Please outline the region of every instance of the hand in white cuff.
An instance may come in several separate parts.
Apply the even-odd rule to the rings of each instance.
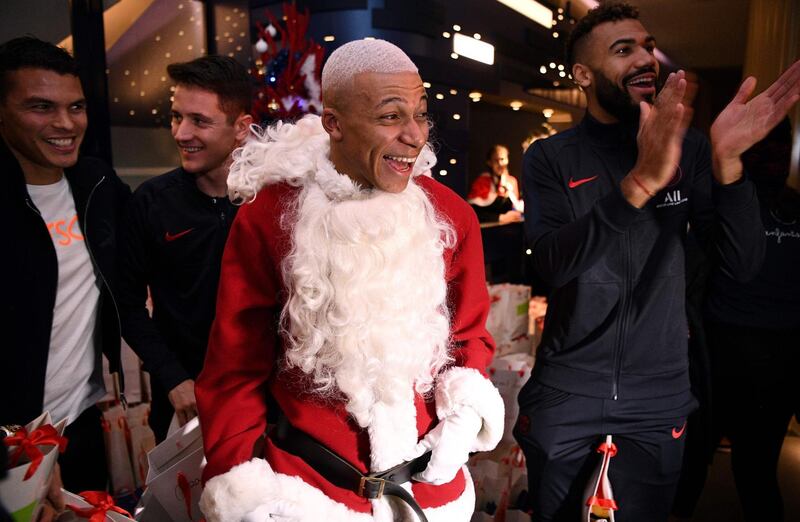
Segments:
[[[414,480],[435,485],[445,484],[453,479],[458,471],[468,460],[469,454],[482,427],[482,419],[472,407],[463,407],[443,419],[417,444],[415,451],[416,455],[420,455],[431,449],[432,455],[427,468],[414,476]]]

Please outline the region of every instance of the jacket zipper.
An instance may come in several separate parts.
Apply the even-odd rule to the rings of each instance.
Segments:
[[[221,223],[223,227],[223,229],[226,223],[226,216],[223,208],[219,207],[218,204],[218,198],[214,197],[213,196],[212,201],[213,205],[215,209],[219,209],[219,214]]]
[[[119,309],[112,291],[102,271],[93,254],[89,240],[89,211],[92,198],[97,188],[105,181],[106,177],[104,175],[93,187],[87,199],[85,214],[85,223],[84,228],[85,244],[91,260],[98,273],[103,284],[107,289],[113,305],[118,326],[118,331],[121,337],[121,323]],[[119,394],[119,399],[123,407],[127,409],[127,402],[124,393],[120,389]],[[119,385],[115,386],[119,391]],[[122,371],[121,367],[118,371]]]
[[[26,197],[25,200],[27,206],[33,211],[41,218],[41,212],[33,205],[31,200],[29,199],[31,198]]]
[[[617,346],[613,357],[612,396],[613,400],[618,400],[618,391],[620,371],[627,330],[630,309],[630,300],[629,295],[632,284],[631,275],[631,255],[630,236],[628,231],[624,232],[625,244],[623,259],[624,265],[624,273],[621,300],[621,310],[620,321],[618,332]]]

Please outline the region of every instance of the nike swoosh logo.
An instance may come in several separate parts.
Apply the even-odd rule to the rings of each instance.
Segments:
[[[568,188],[573,189],[579,186],[592,181],[598,178],[598,176],[597,175],[589,178],[578,179],[580,180],[573,180],[571,177],[568,183]]]
[[[677,429],[673,427],[672,431],[672,435],[673,439],[679,439],[683,434],[685,430],[686,426],[686,422],[684,422],[683,426],[678,431]]]
[[[169,242],[176,240],[188,234],[194,230],[194,228],[191,228],[175,234],[171,234],[168,232],[165,233],[165,239],[168,243]]]

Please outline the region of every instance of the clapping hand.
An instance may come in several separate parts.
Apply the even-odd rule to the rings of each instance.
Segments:
[[[711,139],[713,151],[714,175],[720,184],[729,184],[741,178],[742,166],[739,157],[742,153],[761,140],[784,118],[789,110],[800,98],[800,59],[788,69],[765,91],[748,101],[756,86],[756,80],[753,76],[745,79],[734,98],[718,116],[711,127]]]
[[[691,117],[691,107],[686,103],[687,85],[684,70],[669,75],[665,84],[652,106],[644,101],[640,103],[640,123],[637,139],[638,154],[637,163],[623,182],[622,190],[630,203],[641,208],[647,200],[669,183],[680,161],[683,139]]]

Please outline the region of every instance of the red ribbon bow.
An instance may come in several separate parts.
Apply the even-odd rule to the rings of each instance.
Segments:
[[[602,498],[597,496],[593,496],[587,499],[586,505],[590,507],[594,505],[604,508],[610,509],[616,511],[619,509],[617,504],[614,499]]]
[[[66,448],[67,439],[59,434],[52,425],[47,424],[39,427],[29,434],[25,428],[22,428],[13,435],[2,439],[7,447],[17,447],[10,455],[10,467],[16,466],[21,456],[24,454],[30,459],[30,465],[24,476],[24,480],[28,480],[37,470],[43,459],[44,455],[38,446],[58,446],[58,452],[63,453]]]
[[[101,491],[85,491],[78,494],[86,500],[93,507],[83,508],[72,505],[65,506],[74,512],[78,517],[87,519],[91,522],[104,522],[108,511],[113,511],[123,515],[129,518],[133,518],[131,514],[125,510],[115,505],[113,498],[107,492]]]
[[[604,442],[599,445],[597,449],[597,453],[608,453],[610,457],[614,457],[617,453],[617,447],[613,442],[609,445]]]

